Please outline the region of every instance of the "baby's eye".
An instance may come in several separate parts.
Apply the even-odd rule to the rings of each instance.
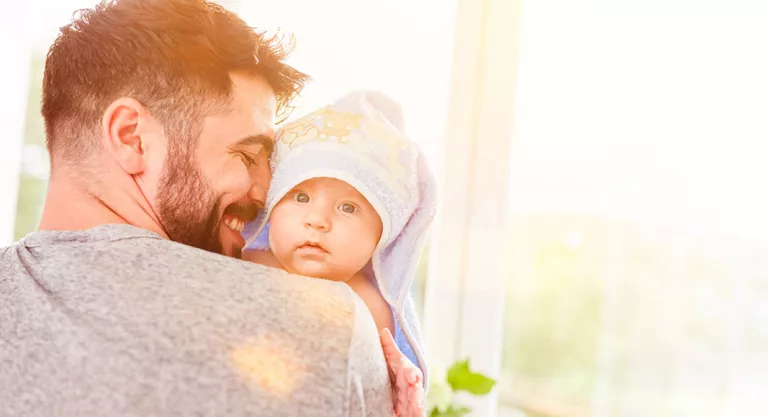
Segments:
[[[294,200],[300,203],[308,203],[309,201],[309,197],[306,193],[302,192],[298,192],[294,194]]]
[[[339,208],[344,212],[346,213],[353,214],[357,211],[357,207],[354,205],[350,203],[342,203]]]

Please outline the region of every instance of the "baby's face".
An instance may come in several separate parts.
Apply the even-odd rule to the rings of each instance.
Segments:
[[[346,281],[363,268],[371,258],[382,233],[382,222],[377,213],[364,196],[346,182],[330,178],[314,178],[297,185],[278,202],[271,213],[269,235],[270,248],[277,259],[289,273],[340,281]]]

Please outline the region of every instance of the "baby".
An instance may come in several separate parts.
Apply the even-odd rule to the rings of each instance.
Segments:
[[[422,402],[427,378],[418,325],[409,291],[427,231],[434,216],[436,201],[435,183],[422,154],[402,133],[402,117],[398,106],[386,96],[372,92],[356,92],[281,128],[278,134],[272,161],[273,176],[264,213],[244,230],[249,245],[243,259],[283,269],[296,274],[344,282],[354,290],[367,305],[380,332],[384,352],[396,392],[395,411],[398,416],[422,416],[424,412]]]

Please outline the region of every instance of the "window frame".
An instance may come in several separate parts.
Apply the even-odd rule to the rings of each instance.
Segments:
[[[456,360],[470,358],[472,368],[497,379],[500,375],[504,333],[505,291],[508,274],[509,164],[518,57],[519,29],[522,0],[459,0],[454,51],[452,83],[445,143],[445,167],[437,217],[431,242],[425,294],[424,331],[431,364],[441,371]],[[489,395],[481,397],[461,396],[460,401],[472,408],[472,416],[496,416],[498,409],[498,393],[496,389]]]

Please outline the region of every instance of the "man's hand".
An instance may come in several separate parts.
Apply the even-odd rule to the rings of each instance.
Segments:
[[[393,390],[394,408],[396,417],[420,417],[424,416],[424,408],[423,403],[424,393],[424,389],[422,385],[423,376],[421,370],[412,363],[398,348],[389,330],[386,328],[380,332],[380,337],[386,361],[388,365]]]

